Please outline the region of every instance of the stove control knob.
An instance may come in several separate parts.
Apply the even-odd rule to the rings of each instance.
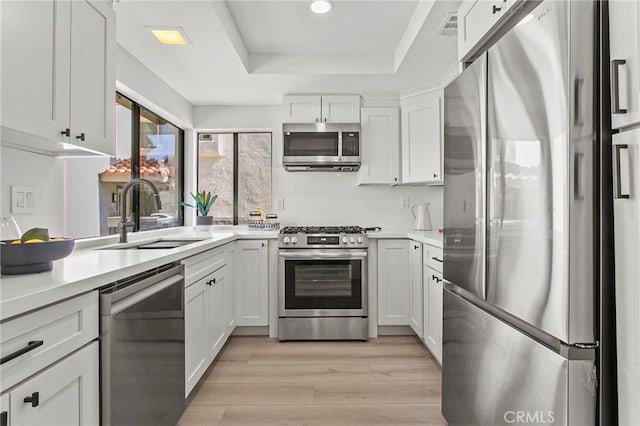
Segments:
[[[284,244],[289,244],[290,240],[291,239],[287,236],[286,235],[283,239]]]
[[[353,237],[350,238],[350,243],[353,244],[355,244],[355,238]]]
[[[296,238],[295,236],[291,238],[291,242],[292,244],[296,244],[298,241],[297,236]]]
[[[348,244],[348,238],[345,236],[343,236],[342,239],[342,243],[344,244]]]
[[[364,243],[363,242],[363,238],[362,237],[358,237],[357,239],[357,243],[360,244]]]

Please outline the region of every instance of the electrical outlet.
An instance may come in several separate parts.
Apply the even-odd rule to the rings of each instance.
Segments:
[[[280,198],[277,200],[277,204],[276,208],[279,212],[280,211],[284,210],[284,198]]]
[[[36,188],[32,186],[23,186],[11,185],[11,213],[34,213],[35,211],[36,195],[35,197]]]
[[[402,197],[401,200],[401,208],[409,208],[409,197]]]

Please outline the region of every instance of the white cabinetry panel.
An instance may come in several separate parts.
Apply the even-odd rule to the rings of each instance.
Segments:
[[[378,240],[378,325],[409,325],[409,310],[410,288],[409,244],[407,240]]]
[[[268,325],[268,256],[266,240],[244,240],[236,243],[236,296],[236,325],[241,326],[263,326]]]
[[[361,108],[361,167],[358,173],[358,184],[380,184],[395,185],[399,183],[400,163],[400,147],[399,108]]]
[[[424,312],[423,305],[423,267],[422,244],[410,241],[410,299],[409,324],[418,337],[423,337],[423,316]]]

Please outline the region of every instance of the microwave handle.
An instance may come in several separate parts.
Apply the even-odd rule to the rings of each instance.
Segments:
[[[338,154],[339,160],[341,160],[343,155],[343,133],[342,131],[338,131]]]

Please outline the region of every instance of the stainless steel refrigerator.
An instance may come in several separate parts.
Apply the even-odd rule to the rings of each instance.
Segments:
[[[599,263],[600,235],[598,214],[600,194],[598,139],[597,40],[597,4],[587,1],[545,1],[538,5],[445,89],[444,290],[443,339],[443,414],[450,425],[550,424],[588,426],[597,423],[598,411]]]

